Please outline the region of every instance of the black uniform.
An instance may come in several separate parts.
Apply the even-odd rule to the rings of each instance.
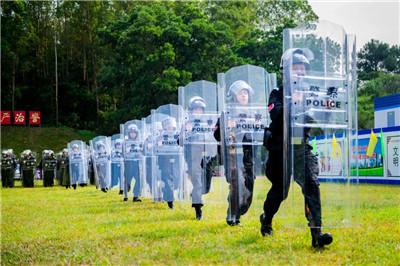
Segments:
[[[238,223],[241,215],[243,215],[247,212],[251,205],[252,201],[255,177],[253,171],[253,149],[252,145],[242,145],[243,153],[243,158],[237,157],[235,145],[228,145],[224,152],[225,152],[227,161],[224,161],[227,180],[230,185],[228,200],[229,205],[227,222],[230,223],[229,217],[235,217],[236,221],[233,222]],[[240,183],[239,174],[243,174],[245,189],[248,194],[245,200],[240,199],[239,196]],[[220,120],[218,119],[214,133],[214,137],[217,141],[221,141],[220,128]],[[238,134],[242,138],[242,142],[247,142],[251,143],[252,141],[250,134]],[[242,158],[243,164],[243,169],[238,169],[237,166],[238,165],[237,160]],[[218,154],[221,155],[221,149],[219,146],[218,150]],[[238,171],[244,171],[241,173]]]
[[[36,165],[36,160],[33,156],[29,155],[20,159],[20,163],[22,176],[22,181],[23,187],[34,187],[34,177]]]
[[[291,159],[284,157],[283,150],[283,87],[278,90],[273,90],[270,95],[268,106],[271,122],[269,129],[266,129],[266,139],[264,143],[269,151],[269,156],[266,168],[266,175],[271,182],[272,186],[267,195],[264,205],[264,223],[271,224],[273,217],[278,210],[281,203],[287,197],[290,184],[290,176],[284,176],[284,160]],[[318,164],[317,157],[311,153],[312,148],[308,143],[310,129],[305,128],[302,143],[294,146],[295,172],[294,178],[297,183],[301,186],[305,201],[305,215],[309,222],[309,226],[314,227],[321,227],[321,206],[319,184],[317,177],[318,175]]]
[[[2,186],[5,187],[14,187],[14,178],[16,166],[17,164],[15,158],[10,154],[1,158],[1,170]]]
[[[44,187],[54,186],[54,179],[56,175],[57,161],[57,159],[53,156],[55,155],[49,155],[45,157],[44,157],[38,166],[38,170],[39,169],[42,171],[43,175],[43,183]]]
[[[69,157],[64,155],[62,155],[59,159],[57,163],[57,167],[59,175],[59,179],[61,183],[61,185],[67,188],[69,188],[71,185],[71,181],[69,171]]]

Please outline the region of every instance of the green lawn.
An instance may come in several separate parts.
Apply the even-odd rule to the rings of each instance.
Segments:
[[[165,203],[155,203],[145,198],[143,203],[123,202],[115,190],[105,194],[92,187],[79,188],[75,191],[59,187],[44,188],[39,185],[32,189],[18,187],[13,189],[1,189],[2,222],[1,227],[1,261],[3,265],[50,264],[108,264],[112,265],[135,264],[151,265],[156,264],[193,265],[218,264],[264,265],[400,265],[400,187],[392,186],[360,185],[356,195],[359,199],[360,212],[352,212],[358,219],[354,227],[328,229],[334,236],[334,243],[323,250],[313,250],[310,246],[310,238],[308,229],[291,227],[297,220],[306,225],[302,213],[302,198],[297,187],[292,198],[286,202],[274,222],[275,233],[273,237],[262,238],[259,232],[259,224],[258,219],[269,183],[266,179],[259,179],[256,183],[254,203],[248,213],[241,219],[242,225],[238,227],[230,227],[225,224],[226,205],[224,192],[227,188],[216,189],[219,185],[218,180],[213,184],[216,191],[206,197],[209,203],[204,209],[205,218],[201,221],[194,220],[194,212],[188,202],[176,203],[175,210],[169,210]],[[321,184],[321,190],[324,198],[331,204],[335,202],[327,200],[327,195],[343,193],[337,185],[329,184]],[[339,207],[332,205],[333,211],[327,206],[323,207],[323,212],[335,217]],[[290,209],[300,209],[295,218],[290,218]]]
[[[95,134],[89,131],[83,130],[75,130],[71,128],[63,127],[41,127],[43,128],[33,127],[1,126],[1,149],[5,149],[12,148],[19,159],[20,152],[26,149],[30,149],[35,152],[41,157],[42,150],[47,149],[51,149],[57,152],[66,147],[68,142],[75,139],[83,140],[87,142],[91,139],[95,137]]]

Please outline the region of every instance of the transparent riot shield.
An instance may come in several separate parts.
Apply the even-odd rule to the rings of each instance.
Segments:
[[[203,195],[210,193],[213,171],[218,165],[217,149],[218,144],[213,135],[219,115],[218,110],[218,99],[216,83],[202,80],[190,83],[184,87],[180,87],[178,91],[179,97],[179,104],[184,110],[182,137],[184,149],[184,156],[186,164],[186,169],[185,174],[187,179],[191,181],[192,188],[191,195],[193,205],[203,205]],[[217,195],[222,191],[218,188]],[[220,180],[215,182],[221,184]]]
[[[88,178],[87,154],[86,143],[80,140],[72,140],[68,145],[69,165],[70,173],[70,185],[87,185],[89,181]]]
[[[152,111],[152,123],[153,131],[156,136],[153,140],[153,152],[156,158],[156,166],[155,173],[153,176],[153,185],[152,190],[153,200],[160,201],[172,202],[178,200],[189,199],[189,183],[185,179],[183,174],[184,172],[183,165],[184,167],[183,148],[180,138],[181,130],[183,122],[183,108],[177,105],[169,104],[161,106],[155,110]]]
[[[104,191],[105,191],[111,188],[111,148],[110,139],[105,136],[98,136],[90,141],[90,147],[92,155],[93,165],[95,177],[95,181],[96,187]]]
[[[122,193],[124,184],[124,168],[123,145],[123,135],[121,134],[115,134],[111,136],[111,188],[118,186],[119,188],[120,193]]]
[[[251,204],[253,197],[254,183],[256,176],[264,175],[264,164],[267,155],[266,150],[263,146],[264,129],[269,126],[269,118],[267,106],[267,98],[271,89],[275,86],[276,80],[275,75],[270,74],[263,68],[251,65],[244,65],[232,68],[225,73],[218,74],[219,105],[222,111],[220,123],[223,160],[226,180],[229,184],[229,193],[228,200],[229,206],[227,212],[227,222],[233,225],[239,223],[240,216],[247,212]]]
[[[284,139],[283,144],[285,185],[283,191],[284,197],[289,196],[288,202],[290,213],[296,215],[291,218],[295,225],[304,224],[303,211],[311,228],[346,226],[351,224],[357,200],[357,168],[352,171],[351,166],[358,166],[352,161],[357,159],[357,106],[355,37],[347,34],[342,27],[325,21],[321,21],[292,29],[285,29],[284,34],[284,54],[282,58],[284,89]],[[291,186],[295,181],[299,186]],[[304,201],[300,200],[303,193]]]
[[[131,189],[132,185],[132,181],[134,181],[133,192],[133,196],[135,199],[140,196],[141,196],[143,188],[143,180],[145,173],[143,158],[143,134],[144,126],[142,120],[131,120],[122,125],[120,131],[124,138],[124,143],[123,147],[124,159],[124,200],[128,200],[128,194]]]
[[[142,120],[144,127],[143,133],[144,141],[143,147],[144,151],[144,157],[145,175],[143,179],[143,196],[146,198],[152,198],[152,192],[153,180],[152,178],[156,161],[153,152],[152,146],[155,135],[152,129],[152,124],[151,115],[147,115],[149,116],[142,118]]]
[[[41,167],[43,180],[43,185],[46,187],[55,185],[54,184],[54,180],[56,176],[57,160],[56,156],[52,150],[43,150],[42,153],[42,159],[41,163],[42,163]]]
[[[145,145],[146,172],[146,178],[150,184],[150,192],[151,196],[154,201],[163,201],[162,195],[163,183],[160,177],[160,171],[158,165],[157,166],[158,161],[157,156],[154,145],[161,135],[162,131],[162,125],[161,121],[168,117],[166,114],[156,113],[155,110],[151,110],[151,114],[145,119],[146,136]]]

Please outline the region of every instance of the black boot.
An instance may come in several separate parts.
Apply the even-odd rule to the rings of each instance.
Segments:
[[[235,226],[240,225],[240,219],[233,217],[235,218],[227,218],[226,220],[227,224],[231,226]]]
[[[175,208],[174,207],[173,201],[168,201],[167,203],[169,208],[171,209]]]
[[[128,198],[124,198],[123,201],[128,201]]]
[[[101,191],[104,191],[102,192],[107,193],[107,190],[104,188],[102,188]]]
[[[77,187],[77,186],[78,185],[74,184],[72,186],[75,191]]]
[[[328,245],[332,243],[333,239],[332,235],[329,233],[324,233],[323,235],[320,228],[311,228],[312,242],[312,247],[317,248],[322,248],[326,245]]]
[[[133,202],[142,202],[142,201],[139,197],[135,196],[133,198]]]
[[[194,204],[193,206],[195,209],[196,215],[196,219],[198,220],[202,220],[203,216],[202,217],[202,212],[201,207],[202,209],[202,204]]]
[[[267,235],[272,236],[273,232],[272,225],[272,223],[268,221],[266,221],[264,212],[263,214],[260,215],[260,217],[261,229],[260,229],[262,236],[263,236]]]
[[[122,195],[123,194],[123,190],[119,190],[119,195]]]

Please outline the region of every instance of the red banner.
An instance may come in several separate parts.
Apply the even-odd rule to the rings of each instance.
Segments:
[[[25,111],[14,111],[14,124],[17,125],[25,125],[26,121]]]
[[[39,111],[30,111],[29,114],[29,124],[32,125],[36,125],[40,126],[41,122],[41,112]]]
[[[1,120],[1,125],[10,125],[11,123],[11,111],[1,111],[1,116],[0,114]]]

